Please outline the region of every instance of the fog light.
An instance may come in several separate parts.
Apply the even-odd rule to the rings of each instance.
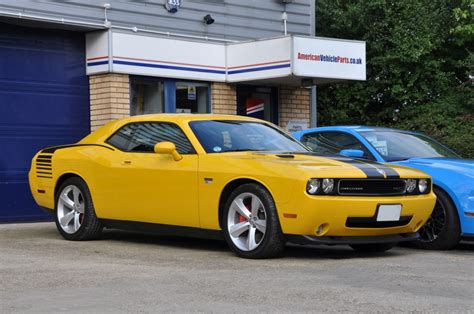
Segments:
[[[322,236],[327,233],[329,229],[329,225],[326,223],[324,223],[322,224],[316,228],[315,233],[318,236]]]
[[[312,195],[317,194],[317,193],[319,189],[321,184],[319,179],[311,179],[309,180],[308,180],[306,188],[307,193],[311,194]]]
[[[416,185],[416,180],[414,179],[407,179],[406,182],[406,191],[409,193],[413,193],[414,189],[415,191]]]
[[[427,191],[428,187],[428,181],[425,179],[420,179],[418,182],[418,188],[420,193],[425,193]]]
[[[332,179],[323,179],[322,184],[322,188],[325,194],[329,194],[333,191],[334,187],[334,180]]]

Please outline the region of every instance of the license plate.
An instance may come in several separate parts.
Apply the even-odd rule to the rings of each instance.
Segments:
[[[378,209],[377,220],[378,221],[399,221],[402,207],[399,203],[395,205],[379,205]]]

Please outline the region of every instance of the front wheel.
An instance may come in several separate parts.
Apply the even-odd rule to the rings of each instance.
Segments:
[[[457,211],[455,206],[448,195],[443,191],[435,187],[434,191],[437,197],[435,207],[430,217],[426,223],[419,231],[420,237],[417,241],[413,242],[413,245],[418,248],[432,250],[448,250],[454,248],[458,243],[460,239],[460,226]]]
[[[379,253],[387,251],[394,247],[397,243],[376,243],[372,244],[358,244],[350,245],[353,249],[360,252],[373,253]]]
[[[278,256],[283,250],[285,243],[281,230],[274,201],[269,192],[264,188],[257,184],[250,183],[242,185],[235,189],[231,194],[227,200],[224,207],[222,227],[224,236],[230,248],[239,256],[245,258],[268,258]]]
[[[56,196],[55,221],[59,232],[66,240],[91,240],[99,237],[103,228],[99,220],[96,216],[89,190],[85,182],[78,177],[73,177],[65,181],[59,188]]]

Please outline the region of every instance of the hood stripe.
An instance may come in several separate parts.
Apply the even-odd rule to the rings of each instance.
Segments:
[[[355,167],[364,172],[367,177],[367,178],[372,179],[383,179],[386,177],[381,173],[374,167],[359,160],[344,159],[334,158],[330,158],[341,162],[349,164]]]
[[[332,156],[326,156],[316,155],[319,157],[327,158],[349,164],[355,167],[364,172],[368,179],[379,179],[381,178],[394,179],[400,178],[398,172],[394,169],[380,163],[374,162],[368,160],[352,159],[344,157]]]
[[[362,162],[377,169],[379,169],[385,172],[385,177],[388,179],[399,179],[400,177],[399,173],[394,169],[390,167],[388,167],[382,164],[378,163],[373,163],[369,161],[364,160],[360,160],[360,162]]]

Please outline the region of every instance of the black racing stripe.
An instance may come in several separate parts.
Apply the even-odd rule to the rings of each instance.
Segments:
[[[382,173],[378,172],[376,168],[361,161],[356,159],[342,158],[337,158],[331,157],[331,159],[332,159],[349,164],[355,167],[364,172],[368,179],[384,179],[385,177]]]
[[[385,174],[387,179],[399,179],[400,177],[399,173],[394,169],[383,164],[366,160],[361,160],[361,162],[365,163],[383,171]]]
[[[396,179],[401,178],[396,170],[385,165],[380,163],[368,160],[356,159],[340,156],[331,156],[323,155],[311,152],[294,152],[293,154],[305,155],[309,155],[314,156],[336,160],[345,163],[349,164],[359,169],[364,172],[369,179],[378,179],[383,178],[392,179]]]
[[[59,146],[48,147],[42,150],[41,153],[49,153],[53,154],[56,150],[73,147],[90,146],[95,146],[102,147],[113,151],[116,150],[112,148],[104,145],[98,144],[73,144],[69,145],[65,145]]]

